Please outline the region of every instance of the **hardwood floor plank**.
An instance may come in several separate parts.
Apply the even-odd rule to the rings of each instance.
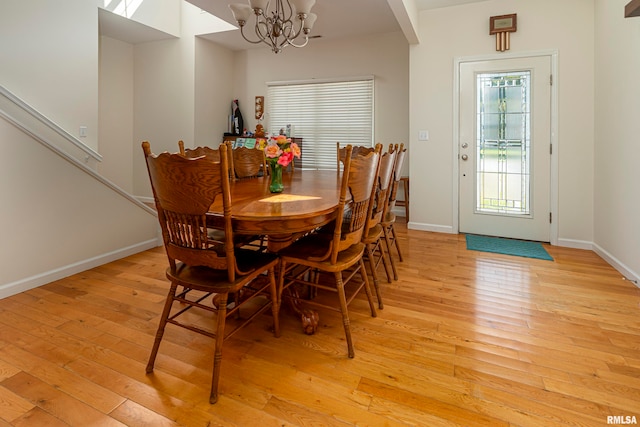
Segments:
[[[284,420],[288,423],[283,425],[301,426],[314,425],[322,425],[340,427],[352,426],[353,424],[349,422],[339,420],[328,414],[321,412],[314,411],[302,405],[274,397],[269,400],[269,403],[265,406],[264,411],[275,416],[280,420]]]
[[[19,348],[12,346],[8,346],[4,348],[2,357],[10,360],[17,366],[21,367],[22,371],[37,378],[43,382],[102,412],[107,413],[122,403],[124,399],[117,394],[79,376],[71,374],[68,369],[58,366]]]
[[[168,325],[152,375],[144,372],[168,287],[165,277],[166,253],[159,247],[74,275],[0,301],[0,426],[87,426],[91,425],[164,426],[352,426],[573,426],[606,426],[608,415],[640,416],[640,291],[593,252],[544,245],[555,261],[536,260],[467,250],[464,236],[409,230],[400,222],[397,226],[405,260],[397,263],[400,280],[381,284],[385,308],[372,318],[365,298],[361,294],[349,308],[356,358],[348,359],[341,316],[336,312],[320,311],[320,323],[316,335],[303,334],[299,317],[285,306],[281,313],[281,337],[272,335],[273,318],[267,312],[224,343],[219,402],[211,406],[208,401],[213,355],[212,339]],[[210,314],[191,313],[190,318],[201,326],[210,324]]]
[[[143,406],[136,403],[130,400],[126,400],[109,414],[112,417],[129,427],[145,427],[149,426],[160,427],[178,427],[180,424],[156,413]]]
[[[67,427],[70,425],[63,421],[44,411],[41,408],[35,407],[33,409],[18,419],[14,420],[12,424],[5,424],[8,425],[12,425],[18,427],[32,427],[36,426],[59,427]],[[0,427],[4,427],[4,424],[0,423]]]
[[[499,419],[479,412],[477,407],[471,402],[472,399],[469,394],[440,390],[441,393],[433,393],[430,397],[409,392],[399,388],[387,385],[371,380],[363,379],[359,387],[361,391],[368,392],[380,398],[408,406],[415,409],[422,409],[430,415],[453,421],[462,425],[467,425],[508,426],[509,424]]]
[[[0,419],[10,423],[18,419],[31,411],[35,405],[27,399],[14,392],[9,388],[5,387],[4,382],[10,380],[13,376],[4,379],[0,384]],[[19,372],[14,375],[19,375]]]
[[[540,387],[523,385],[515,378],[507,378],[490,374],[478,370],[456,367],[456,377],[476,384],[475,393],[485,399],[516,408],[525,412],[535,413],[537,417],[548,418],[548,422],[562,418],[562,423],[570,424],[579,419],[586,422],[583,418],[589,419],[588,423],[601,422],[601,412],[609,410],[606,406],[563,394],[551,392]]]
[[[551,379],[545,379],[545,389],[559,393],[572,396],[589,401],[598,402],[611,408],[611,414],[622,414],[620,413],[635,415],[639,411],[638,407],[637,390],[633,390],[628,394],[618,392],[618,390],[623,391],[627,391],[625,387],[608,387],[608,391],[602,391],[601,388],[607,385],[598,380],[591,382],[592,387],[584,387],[590,382],[584,377],[578,377],[574,376],[572,380],[578,380],[577,384],[573,382],[568,383]]]
[[[52,386],[27,373],[20,373],[2,382],[2,386],[12,391],[53,416],[72,426],[82,426],[95,425],[120,427],[125,425],[94,408],[72,397]]]
[[[136,380],[106,367],[100,363],[81,358],[69,365],[70,370],[112,391],[153,412],[184,426],[213,425],[226,425],[221,418],[209,413],[210,406],[208,402],[208,389],[194,387],[184,382],[172,382],[166,381],[165,376],[158,378],[155,374],[147,376],[144,372],[144,366],[139,366],[138,368],[143,378]],[[175,393],[169,394],[161,390],[167,387]],[[177,390],[183,399],[174,395]]]

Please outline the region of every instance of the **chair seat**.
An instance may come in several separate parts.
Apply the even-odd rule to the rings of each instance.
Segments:
[[[264,236],[254,235],[248,235],[234,234],[233,237],[234,242],[234,246],[239,247],[250,245],[254,244],[255,241],[259,243],[254,245],[261,249],[262,249],[262,244],[260,243],[264,240]],[[221,241],[225,239],[225,231],[218,229],[207,228],[207,234],[210,240],[217,240]]]
[[[363,243],[368,244],[374,244],[380,239],[384,236],[383,230],[383,226],[380,224],[376,224],[374,227],[370,228],[366,236],[363,237]]]
[[[397,218],[395,213],[391,212],[388,212],[385,216],[381,222],[383,226],[388,226],[394,223],[395,223]]]
[[[332,264],[329,256],[332,234],[326,233],[312,233],[298,240],[291,245],[278,252],[279,257],[287,261],[293,261],[298,264],[320,269],[327,272],[337,272],[349,268],[358,263],[364,252],[366,246],[362,243],[357,243],[348,248],[338,253],[337,263]]]
[[[384,267],[388,283],[392,283],[392,277],[394,277],[390,267],[390,261],[388,261],[381,243],[386,240],[385,231],[384,226],[380,223],[369,229],[369,230],[366,236],[363,237],[362,241],[366,246],[366,256],[370,259],[371,272],[379,303],[379,308],[383,308],[379,283],[377,272],[378,266],[382,263]]]
[[[274,267],[278,262],[276,254],[262,253],[251,250],[238,249],[236,252],[236,259],[239,269],[243,271],[249,271],[250,273],[246,275],[236,275],[236,279],[233,283],[229,282],[226,270],[218,270],[201,266],[189,266],[179,262],[174,272],[171,268],[167,268],[166,275],[168,279],[175,282],[184,287],[208,292],[219,293],[232,293],[237,291],[243,287],[251,277],[256,277],[266,269]]]

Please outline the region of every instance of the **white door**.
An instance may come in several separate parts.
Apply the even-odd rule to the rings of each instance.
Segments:
[[[551,58],[547,56],[530,57],[459,63],[460,100],[459,106],[459,232],[550,242],[551,122]]]

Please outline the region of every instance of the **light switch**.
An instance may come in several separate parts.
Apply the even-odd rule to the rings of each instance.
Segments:
[[[429,132],[426,130],[420,130],[419,133],[418,140],[423,141],[428,141],[429,139]]]

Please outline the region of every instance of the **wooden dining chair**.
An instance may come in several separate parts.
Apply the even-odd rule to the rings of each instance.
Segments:
[[[401,173],[407,150],[402,143],[401,144],[395,149],[397,153],[391,185],[389,193],[389,200],[386,211],[383,215],[382,224],[386,245],[395,281],[398,279],[397,267],[392,253],[392,247],[395,247],[400,263],[403,259],[396,231],[394,225],[396,221],[396,214],[392,211],[396,204],[397,194],[401,177]]]
[[[281,262],[279,280],[279,292],[295,284],[303,284],[312,288],[337,293],[338,305],[325,302],[317,297],[303,302],[341,312],[347,343],[349,358],[354,357],[354,350],[351,334],[348,306],[364,287],[373,318],[377,315],[363,258],[365,247],[362,237],[367,220],[370,214],[370,203],[379,166],[380,151],[375,151],[365,156],[352,156],[352,147],[347,145],[336,219],[330,232],[310,233],[278,252]],[[319,277],[324,273],[334,277]]]
[[[232,244],[233,232],[231,217],[232,200],[228,173],[227,145],[220,145],[220,163],[214,163],[203,157],[190,159],[178,154],[163,153],[156,156],[152,154],[149,142],[142,142],[143,149],[169,264],[165,275],[171,282],[146,370],[147,374],[153,371],[158,350],[168,323],[202,334],[215,339],[211,389],[209,401],[214,404],[218,398],[218,386],[221,368],[223,342],[270,307],[273,318],[275,337],[279,336],[279,304],[275,271],[278,260],[275,255],[236,247]],[[225,240],[213,240],[208,233],[208,224],[214,220],[222,223],[225,235]],[[217,198],[222,198],[223,214],[214,218],[207,211]],[[215,313],[209,327],[204,320],[194,319],[194,313]]]
[[[391,185],[397,152],[391,149],[381,155],[380,164],[376,181],[376,186],[372,203],[371,213],[365,226],[362,240],[366,247],[365,255],[369,262],[370,267],[370,271],[373,281],[379,308],[382,309],[383,305],[377,272],[378,266],[382,263],[385,270],[388,282],[391,283],[392,279],[391,261],[387,260],[389,250],[385,248],[386,244],[384,230],[382,224],[383,214],[387,211],[389,199],[389,192]]]
[[[204,157],[208,160],[218,163],[220,162],[220,150],[211,148],[206,146],[202,146],[193,148],[185,148],[182,140],[178,141],[180,154],[188,158]],[[234,234],[235,245],[239,247],[246,246],[255,248],[259,250],[266,250],[266,237],[261,235],[250,235]],[[220,230],[211,226],[208,231],[211,239],[218,240],[224,240],[224,230]],[[231,180],[235,180],[235,173],[233,169],[233,164],[229,162],[228,167],[229,176]],[[221,145],[227,146],[227,153],[231,153],[231,147],[232,143],[229,141],[224,141]],[[232,156],[228,155],[230,160]]]
[[[239,179],[260,177],[268,173],[267,172],[264,153],[263,150],[252,148],[241,147],[233,150],[233,166],[236,178]]]

